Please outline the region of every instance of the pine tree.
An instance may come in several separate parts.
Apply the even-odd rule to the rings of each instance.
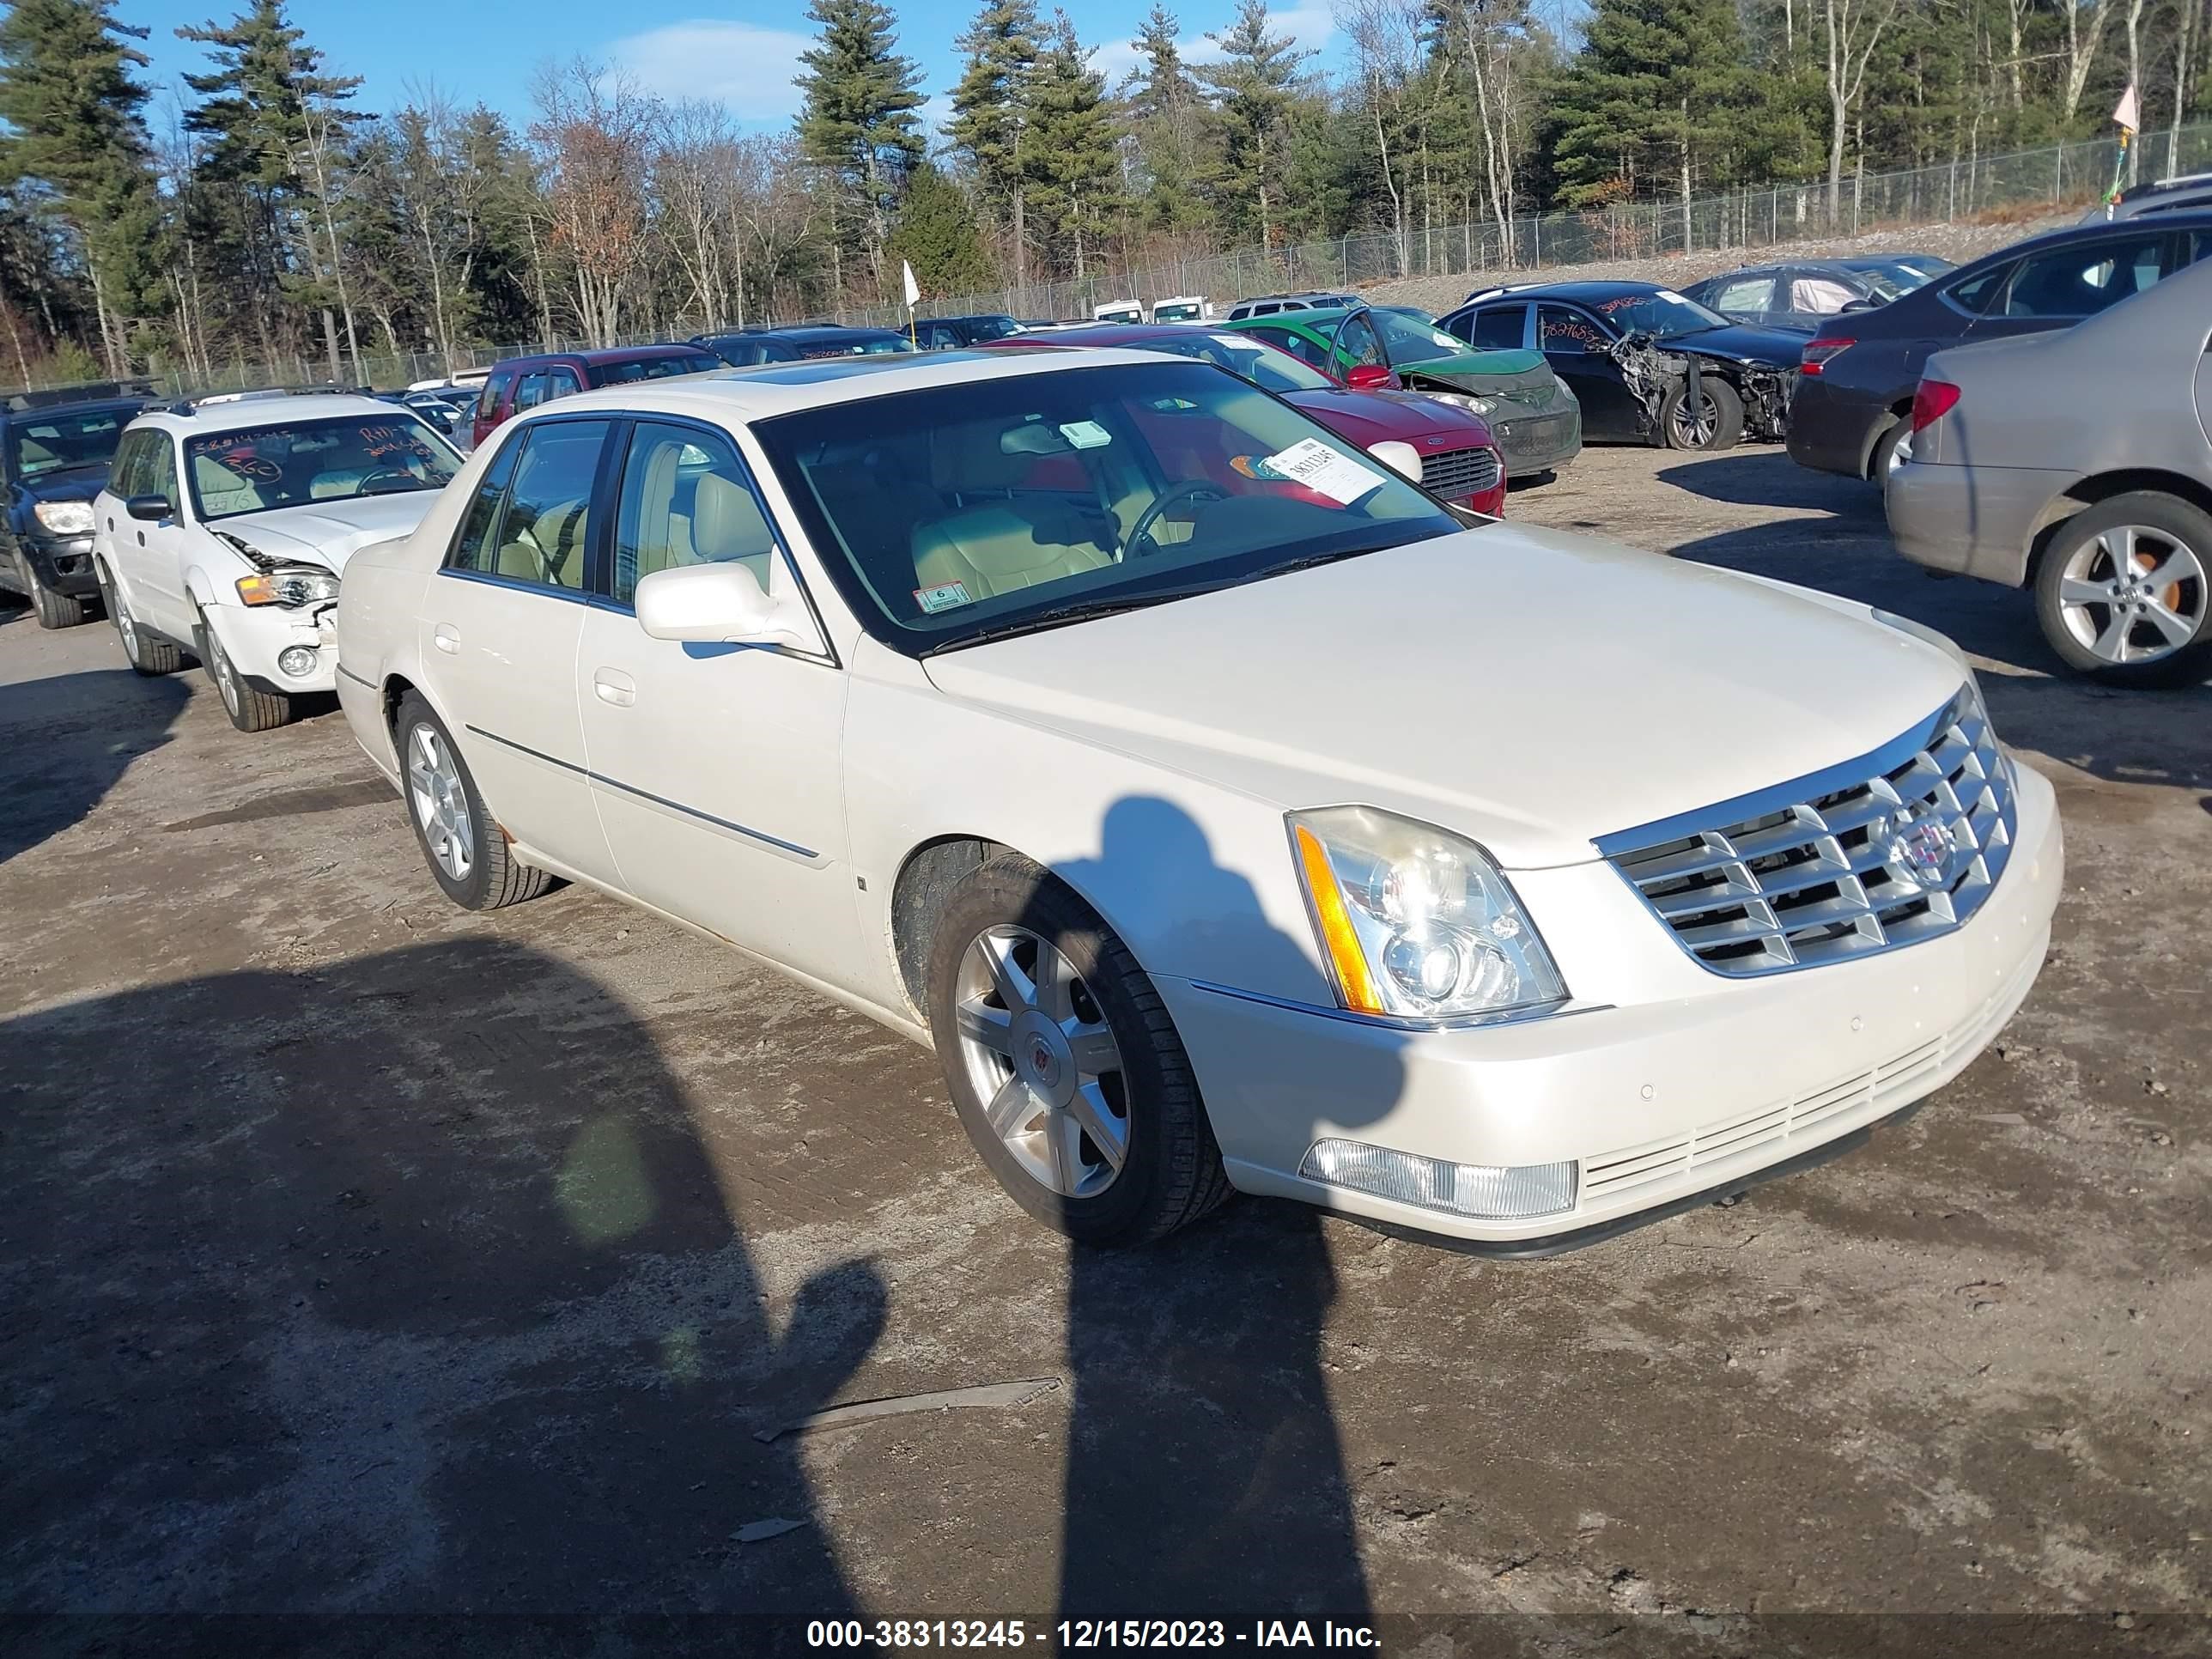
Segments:
[[[131,73],[149,61],[130,41],[146,39],[147,31],[123,25],[111,15],[111,0],[16,0],[0,23],[0,117],[13,129],[0,153],[7,184],[29,179],[43,187],[41,204],[81,248],[93,293],[98,331],[108,372],[118,374],[129,367],[123,319],[148,313],[159,285],[156,262],[159,215],[142,111],[148,94]]]
[[[1107,104],[1103,76],[1090,67],[1091,49],[1082,47],[1068,15],[1058,10],[1050,40],[1040,54],[1033,83],[1031,125],[1034,137],[1030,169],[1031,209],[1058,268],[1081,282],[1086,275],[1086,252],[1098,250],[1118,206],[1119,174],[1115,135]]]
[[[957,183],[926,161],[914,170],[886,250],[889,260],[910,262],[923,294],[937,301],[979,290],[990,285],[993,272],[984,252],[974,207]]]
[[[354,125],[365,118],[347,106],[361,79],[325,73],[322,55],[285,16],[283,0],[257,0],[229,24],[178,28],[179,38],[206,46],[216,67],[184,78],[203,101],[185,112],[185,128],[210,140],[198,173],[202,182],[227,188],[229,251],[247,286],[241,307],[257,313],[267,345],[282,324],[267,313],[264,295],[278,291],[302,307],[337,307],[343,313],[348,348],[359,374],[358,332],[336,217]]]
[[[1237,227],[1256,235],[1264,246],[1274,242],[1281,191],[1282,131],[1304,62],[1310,54],[1297,48],[1290,38],[1269,33],[1266,0],[1242,0],[1231,27],[1206,36],[1223,53],[1222,60],[1199,71],[1216,93],[1227,137],[1225,191],[1233,203],[1249,204],[1249,224]]]
[[[838,234],[842,247],[860,252],[869,261],[879,293],[884,281],[883,250],[892,212],[908,173],[924,156],[925,144],[915,111],[922,105],[919,71],[912,61],[896,53],[892,13],[877,0],[815,0],[806,16],[821,27],[817,45],[800,56],[804,71],[796,81],[805,97],[796,131],[806,159],[834,177],[840,194]]]
[[[1180,21],[1157,1],[1130,46],[1142,55],[1143,64],[1129,71],[1120,89],[1134,144],[1141,191],[1141,211],[1147,228],[1169,233],[1188,232],[1206,223],[1208,191],[1217,175],[1218,131],[1205,94],[1182,58],[1178,43]]]
[[[953,148],[972,167],[978,186],[993,198],[1006,201],[1018,211],[1030,82],[1038,60],[1038,19],[1032,0],[988,0],[957,43],[967,56],[963,75],[950,95],[954,115],[945,131]]]
[[[1553,116],[1555,124],[1554,164],[1562,199],[1574,205],[1664,191],[1686,197],[1698,186],[1734,183],[1729,159],[1740,149],[1754,89],[1747,66],[1746,48],[1732,0],[1595,0],[1586,26],[1584,46],[1558,88]]]

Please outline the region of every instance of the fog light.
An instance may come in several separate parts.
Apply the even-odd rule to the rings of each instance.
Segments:
[[[318,653],[314,648],[304,646],[294,646],[284,649],[278,656],[277,664],[281,672],[291,678],[306,678],[314,672],[318,663]]]
[[[1301,1175],[1341,1188],[1469,1218],[1502,1220],[1528,1218],[1558,1213],[1573,1207],[1577,1165],[1572,1161],[1528,1166],[1484,1166],[1461,1164],[1343,1139],[1326,1139],[1315,1142],[1302,1164]]]

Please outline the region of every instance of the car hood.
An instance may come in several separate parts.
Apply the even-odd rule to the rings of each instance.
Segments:
[[[1434,376],[1519,377],[1535,372],[1548,373],[1543,354],[1531,349],[1468,350],[1432,358],[1408,361],[1394,360],[1393,367],[1401,371],[1412,371]]]
[[[1487,424],[1478,416],[1421,394],[1319,390],[1289,393],[1285,400],[1309,414],[1334,433],[1364,446],[1384,441],[1406,441],[1427,453],[1488,445],[1492,440]]]
[[[369,544],[406,536],[414,530],[441,494],[439,490],[426,489],[302,504],[221,518],[208,528],[234,537],[273,559],[319,563],[338,573],[353,553]]]
[[[23,479],[21,488],[36,501],[90,501],[103,490],[107,475],[107,462],[100,462],[58,469]]]
[[[1292,809],[1356,801],[1471,835],[1507,868],[1544,867],[1591,860],[1596,837],[1710,805],[1865,755],[1939,708],[1959,689],[1960,667],[1942,651],[1875,621],[1864,608],[1594,539],[1500,523],[1223,591],[926,659],[927,672],[945,694]]]
[[[1800,334],[1779,329],[1744,325],[1731,325],[1656,343],[1661,349],[1729,362],[1754,363],[1778,369],[1798,368],[1805,338]]]

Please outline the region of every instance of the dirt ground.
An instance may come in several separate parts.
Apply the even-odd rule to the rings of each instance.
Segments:
[[[1492,1265],[1254,1200],[1146,1255],[1076,1257],[999,1194],[962,1139],[931,1056],[709,945],[580,890],[481,919],[444,905],[401,814],[333,713],[258,738],[234,733],[202,675],[134,678],[106,625],[45,635],[19,610],[0,617],[0,1613],[853,1612],[879,1616],[1571,1613],[1730,1652],[1719,1614],[1955,1611],[2090,1613],[2066,1651],[2212,1603],[2212,1158],[2207,962],[2212,956],[2212,692],[2109,693],[2055,677],[2021,594],[1923,576],[1888,550],[1875,495],[1760,447],[1706,459],[1595,449],[1510,514],[1850,593],[1944,628],[1977,655],[1999,730],[2058,783],[2071,871],[2051,963],[2001,1042],[1911,1121],[1845,1159],[1558,1261]],[[1026,1402],[758,1437],[829,1403],[1027,1380]]]

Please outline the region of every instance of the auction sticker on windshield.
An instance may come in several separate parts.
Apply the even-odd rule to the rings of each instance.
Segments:
[[[1267,467],[1286,480],[1296,483],[1341,504],[1349,505],[1380,487],[1381,478],[1346,456],[1316,440],[1306,439],[1265,459]]]
[[[971,603],[971,599],[962,581],[957,581],[913,590],[913,598],[926,614],[933,614]]]

